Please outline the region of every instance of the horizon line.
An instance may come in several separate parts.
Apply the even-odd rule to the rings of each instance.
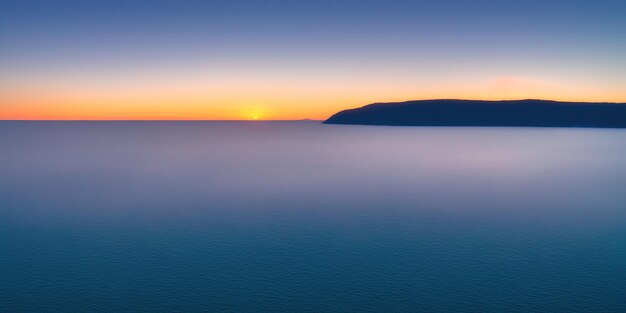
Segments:
[[[194,121],[201,122],[203,121],[208,122],[321,122],[325,119],[0,119],[0,122],[42,122],[46,121],[51,122],[87,122],[91,121],[98,122],[114,122],[133,121],[138,122],[142,121],[149,122],[159,121],[168,122],[174,122],[178,121],[183,122],[190,122]]]
[[[267,122],[274,121],[278,122],[287,121],[309,121],[322,122],[342,111],[356,109],[372,105],[385,104],[396,104],[414,102],[439,101],[444,101],[493,102],[491,103],[504,102],[541,101],[546,102],[568,103],[589,104],[601,104],[626,105],[626,101],[621,102],[617,101],[592,101],[570,100],[559,100],[535,98],[495,99],[455,98],[423,98],[421,99],[406,99],[394,101],[378,101],[372,102],[356,107],[340,109],[326,117],[322,118],[299,118],[279,119],[247,118],[229,119],[191,118],[169,117],[158,117],[154,118],[146,117],[140,117],[130,118],[122,117],[118,118],[112,117],[73,118],[4,118],[0,117],[0,121],[4,122],[9,121],[36,122],[34,121],[74,121],[78,122],[83,121],[110,121],[166,121],[170,122],[177,121],[188,121],[225,122],[229,121],[234,122]]]

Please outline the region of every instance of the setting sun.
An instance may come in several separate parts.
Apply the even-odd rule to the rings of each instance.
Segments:
[[[247,120],[260,120],[265,116],[267,115],[267,112],[263,109],[259,107],[247,107],[249,108],[244,108],[243,114]]]

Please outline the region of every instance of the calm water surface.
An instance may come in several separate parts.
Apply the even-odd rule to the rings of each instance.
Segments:
[[[626,312],[626,130],[545,128],[432,128],[322,125],[314,122],[0,122],[0,312],[110,312],[114,311],[305,312]]]

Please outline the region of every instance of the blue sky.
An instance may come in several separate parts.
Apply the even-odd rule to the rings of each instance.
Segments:
[[[488,98],[548,97],[566,100],[626,101],[626,1],[323,1],[45,1],[3,0],[0,4],[0,91],[10,95],[0,99],[0,116],[13,116],[22,111],[82,111],[115,116],[156,113],[166,116],[173,113],[183,116],[190,110],[205,117],[235,118],[250,106],[276,117],[323,117],[341,107],[377,101],[441,97]],[[167,98],[149,109],[151,100]],[[103,109],[104,104],[117,108],[114,113]]]

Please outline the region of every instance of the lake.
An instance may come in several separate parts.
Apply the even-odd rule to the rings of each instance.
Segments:
[[[280,122],[3,122],[0,126],[0,312],[134,312],[139,311],[276,312],[626,312],[626,129],[409,127],[326,125],[310,121]]]

